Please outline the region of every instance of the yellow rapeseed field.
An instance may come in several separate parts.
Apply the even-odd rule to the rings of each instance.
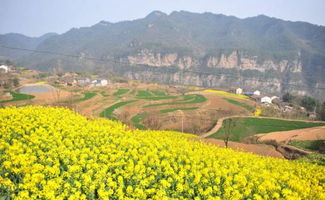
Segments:
[[[204,91],[207,92],[214,93],[220,96],[231,98],[244,99],[249,99],[249,97],[245,95],[240,94],[236,94],[224,91],[218,90],[208,89]]]
[[[131,130],[121,123],[102,119],[88,119],[65,108],[35,107],[28,107],[0,109],[0,200],[9,197],[15,199],[148,199],[259,199],[290,199],[294,200],[305,199],[325,199],[324,189],[325,171],[324,167],[298,162],[262,157],[248,153],[236,152],[229,149],[220,148],[200,142],[193,136],[176,132]]]

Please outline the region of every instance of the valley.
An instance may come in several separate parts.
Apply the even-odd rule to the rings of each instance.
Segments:
[[[270,108],[245,95],[228,92],[224,90],[208,89],[190,86],[164,85],[153,83],[146,83],[132,80],[121,83],[112,81],[106,86],[95,86],[65,85],[50,77],[45,78],[37,79],[26,78],[22,82],[22,86],[10,90],[11,98],[0,101],[0,106],[15,106],[19,107],[31,105],[37,105],[67,107],[83,115],[93,118],[101,117],[127,124],[131,129],[176,131],[193,134],[201,137],[202,141],[214,144],[218,146],[227,146],[236,150],[250,152],[265,156],[282,157],[288,158],[288,152],[277,152],[278,146],[292,144],[297,147],[297,139],[301,141],[324,141],[325,134],[320,130],[316,138],[311,135],[315,134],[304,130],[313,127],[325,127],[325,122],[307,121],[307,117],[301,121],[293,118],[288,119],[273,117],[262,117],[264,110]],[[234,121],[230,136],[225,137],[225,123],[230,120]],[[312,148],[312,152],[317,152],[320,144]],[[295,159],[303,155],[295,152]],[[297,137],[294,131],[300,132],[301,136]],[[18,93],[24,91],[29,94]],[[306,149],[300,145],[301,150]],[[9,91],[4,89],[4,94]],[[76,80],[85,80],[80,78]],[[289,134],[291,129],[293,133]],[[287,138],[281,140],[278,138]]]

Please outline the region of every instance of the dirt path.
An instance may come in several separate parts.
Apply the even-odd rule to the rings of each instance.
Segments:
[[[205,138],[209,136],[214,134],[215,133],[222,127],[224,119],[225,120],[231,118],[246,117],[252,117],[250,116],[229,116],[227,117],[219,118],[216,124],[212,129],[207,132],[200,135],[203,138]]]

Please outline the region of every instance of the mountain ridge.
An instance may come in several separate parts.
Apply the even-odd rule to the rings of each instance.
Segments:
[[[59,52],[63,54],[76,55],[81,58],[65,58],[55,55],[43,55],[34,53],[19,55],[10,53],[0,54],[0,58],[7,57],[20,64],[43,70],[50,70],[54,67],[60,67],[65,70],[76,71],[108,70],[127,77],[147,81],[156,81],[169,84],[188,84],[209,87],[238,86],[262,89],[277,94],[290,90],[303,95],[313,95],[319,97],[325,97],[325,91],[312,88],[325,87],[325,78],[321,76],[325,74],[325,27],[304,22],[295,22],[287,21],[262,15],[241,19],[236,17],[210,13],[194,13],[186,11],[175,11],[168,14],[158,11],[153,11],[144,18],[114,23],[103,21],[89,27],[74,28],[62,34],[53,35],[30,46],[36,50],[42,51]],[[274,81],[273,86],[246,81],[230,80],[219,81],[216,76],[226,72],[237,76],[241,79],[253,78]],[[205,73],[199,76],[191,74],[178,75],[183,70],[190,70]],[[111,60],[112,62],[99,62],[81,59],[85,57],[93,57],[103,60]],[[0,34],[0,45],[4,45],[1,36]],[[289,85],[297,85],[302,87],[294,88]],[[210,72],[209,77],[205,72]]]

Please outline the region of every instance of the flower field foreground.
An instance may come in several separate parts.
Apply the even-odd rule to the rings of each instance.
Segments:
[[[325,168],[305,163],[262,157],[247,153],[237,152],[228,149],[220,148],[193,140],[195,136],[174,132],[129,130],[124,124],[103,119],[88,119],[67,109],[61,108],[39,107],[4,108],[0,110],[0,199],[8,197],[15,199],[161,199],[316,199],[325,199],[324,188]]]

